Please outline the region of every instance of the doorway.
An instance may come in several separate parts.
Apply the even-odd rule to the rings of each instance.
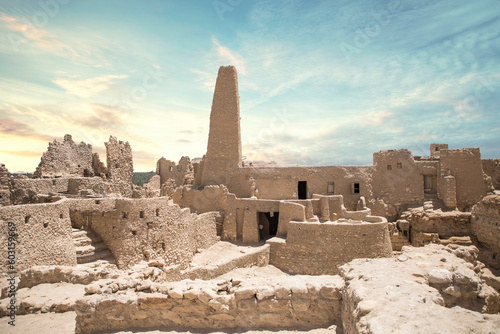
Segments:
[[[270,238],[276,236],[278,227],[279,217],[279,212],[258,212],[259,235],[261,240],[269,239]]]
[[[307,181],[298,181],[298,199],[307,199]]]
[[[437,191],[436,183],[437,179],[436,175],[424,175],[424,193],[429,194],[435,194]]]

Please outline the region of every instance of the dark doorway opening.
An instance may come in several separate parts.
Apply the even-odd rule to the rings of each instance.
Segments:
[[[437,192],[436,187],[437,189],[436,185],[437,177],[434,175],[424,175],[424,193],[429,194],[434,194]]]
[[[264,240],[276,236],[278,227],[279,217],[279,212],[258,212],[259,235],[261,240],[264,239]]]
[[[298,199],[307,199],[307,181],[298,181]]]

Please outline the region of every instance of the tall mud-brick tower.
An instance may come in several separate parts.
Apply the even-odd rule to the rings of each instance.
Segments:
[[[225,184],[228,177],[242,165],[242,156],[240,126],[239,96],[238,89],[237,72],[235,66],[221,66],[218,73],[213,100],[210,118],[210,125],[207,152],[203,161],[201,184],[205,185],[210,184]]]

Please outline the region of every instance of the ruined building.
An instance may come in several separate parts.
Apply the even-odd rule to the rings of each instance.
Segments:
[[[10,225],[16,228],[16,281],[20,302],[16,309],[18,315],[41,312],[76,312],[75,333],[88,333],[136,328],[329,328],[340,333],[441,333],[496,332],[500,325],[500,256],[500,196],[497,192],[500,170],[498,159],[482,160],[479,148],[449,149],[447,144],[431,144],[429,157],[416,157],[406,149],[381,151],[373,153],[373,165],[363,166],[280,167],[273,163],[257,162],[243,163],[237,70],[232,66],[219,68],[210,116],[210,128],[206,154],[200,159],[181,158],[177,164],[164,158],[158,159],[155,177],[142,187],[132,185],[133,163],[131,145],[111,137],[106,144],[106,166],[87,143],[76,144],[68,134],[62,143],[54,141],[43,155],[33,179],[11,176],[3,164],[0,169],[0,243],[7,245]],[[43,284],[75,290],[74,299],[59,299],[36,295]],[[10,316],[8,286],[3,285],[0,303],[0,320]],[[6,260],[2,260],[0,276],[5,277],[9,271]],[[0,258],[8,259],[8,247],[0,247]]]

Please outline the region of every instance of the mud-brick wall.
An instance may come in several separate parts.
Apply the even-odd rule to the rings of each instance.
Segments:
[[[90,228],[99,234],[116,259],[119,267],[126,268],[144,260],[163,258],[167,265],[177,265],[186,266],[191,260],[197,249],[206,248],[217,242],[215,219],[215,214],[207,213],[201,215],[191,214],[188,209],[182,209],[176,205],[168,205],[168,198],[154,198],[152,199],[117,199],[115,209],[110,211],[102,212],[95,212],[91,214]]]
[[[456,211],[450,212],[435,212],[415,211],[401,217],[409,221],[411,229],[411,242],[413,246],[423,246],[429,242],[428,237],[424,234],[437,234],[440,239],[446,239],[455,236],[468,236],[471,234],[470,223],[471,214],[467,212],[460,212]]]
[[[286,239],[274,238],[267,241],[271,245],[270,258],[270,264],[288,272],[296,274],[318,275],[329,274],[338,274],[340,266],[356,258],[392,257],[392,249],[387,222],[354,224],[344,223],[321,223],[297,222],[291,221],[288,227],[288,234]]]
[[[482,159],[482,165],[483,171],[484,173],[492,178],[493,185],[495,189],[500,190],[500,159]]]
[[[471,219],[471,226],[472,234],[476,236],[482,248],[479,254],[480,261],[496,268],[500,269],[500,195],[491,195],[486,197],[472,208]]]
[[[340,324],[341,291],[343,287],[343,280],[338,276],[320,276],[316,277],[290,276],[271,280],[261,281],[246,285],[245,282],[234,286],[230,282],[210,281],[189,286],[191,282],[167,284],[155,287],[156,293],[149,293],[100,295],[86,296],[78,301],[76,307],[76,333],[91,333],[103,331],[107,332],[132,328],[215,328],[298,328],[327,327],[333,324]]]
[[[441,180],[448,174],[454,177],[456,181],[456,198],[458,208],[462,211],[469,211],[469,209],[486,195],[486,188],[484,180],[480,151],[479,148],[464,148],[452,150],[441,150],[440,157],[441,164],[440,169],[441,178],[438,176],[438,195],[442,196],[442,189],[440,189],[442,184]]]
[[[69,178],[37,179],[17,179],[17,178],[13,180],[12,198],[14,204],[22,204],[35,203],[37,194],[48,194],[52,192],[65,192],[68,190],[68,186]]]
[[[24,205],[0,207],[0,274],[5,274],[9,269],[7,265],[8,253],[8,243],[9,223],[14,223],[16,236],[15,247],[15,269],[18,271],[24,270],[36,265],[64,265],[71,266],[76,265],[76,254],[71,233],[71,225],[67,203],[64,200],[58,203]]]

